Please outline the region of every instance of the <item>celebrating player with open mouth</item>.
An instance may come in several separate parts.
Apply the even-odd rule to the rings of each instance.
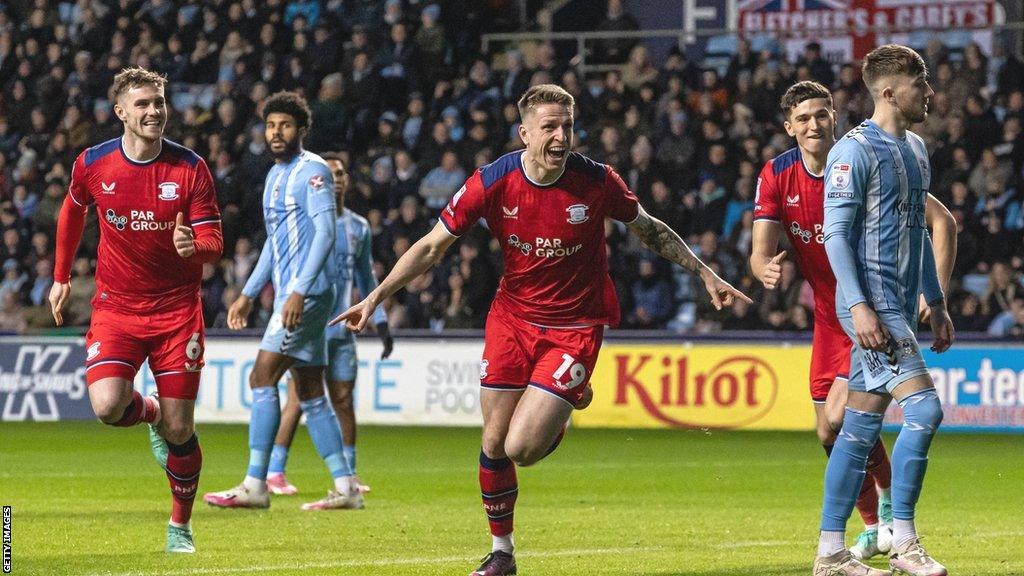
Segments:
[[[112,426],[130,426],[143,422],[151,424],[151,445],[169,480],[174,501],[165,546],[168,552],[195,552],[190,519],[203,456],[194,431],[194,408],[203,364],[204,324],[199,291],[203,264],[219,260],[223,247],[220,220],[212,176],[205,162],[196,153],[162,138],[168,113],[164,92],[165,77],[143,69],[130,67],[114,77],[114,111],[124,125],[124,136],[85,150],[75,161],[68,198],[63,204],[58,221],[54,281],[49,297],[56,325],[63,324],[63,311],[70,295],[70,267],[83,232],[88,206],[95,205],[99,214],[100,238],[91,324],[87,337],[86,375],[92,407],[101,421]],[[137,371],[146,359],[155,378],[159,398],[143,397],[132,386]]]
[[[814,329],[810,378],[810,389],[816,417],[818,436],[827,454],[831,454],[845,411],[852,341],[844,332],[836,314],[836,282],[824,248],[824,170],[829,152],[835,143],[832,97],[827,88],[817,82],[803,81],[791,86],[780,100],[787,132],[796,139],[797,145],[767,163],[759,176],[755,198],[755,221],[750,261],[753,272],[769,291],[775,289],[781,276],[781,263],[787,253],[777,251],[781,233],[786,233],[799,269],[811,285],[815,296]],[[892,514],[890,494],[891,476],[889,457],[880,438],[872,448],[867,461],[867,477],[857,500],[857,507],[866,527],[850,550],[860,560],[890,551]],[[938,200],[928,195],[926,219],[935,231],[935,256],[941,279],[948,283],[955,257],[956,225],[952,216]]]
[[[481,371],[481,407],[484,420],[479,475],[483,501],[492,536],[492,551],[471,575],[500,576],[516,573],[512,535],[514,507],[518,490],[516,467],[533,465],[556,449],[572,411],[584,397],[603,337],[604,325],[617,325],[620,312],[608,270],[604,229],[605,217],[624,222],[649,248],[700,276],[716,308],[749,299],[703,264],[680,237],[662,222],[648,215],[614,169],[573,152],[574,98],[561,87],[548,84],[531,87],[517,102],[522,121],[518,132],[527,148],[511,153],[476,171],[442,211],[438,225],[405,253],[376,290],[331,322],[345,321],[352,330],[362,330],[380,303],[439,261],[447,248],[482,218],[501,245],[506,268],[487,320]]]

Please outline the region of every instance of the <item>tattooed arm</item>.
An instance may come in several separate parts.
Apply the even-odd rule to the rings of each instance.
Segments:
[[[716,309],[721,309],[722,305],[731,306],[737,297],[749,303],[753,303],[749,298],[716,275],[709,267],[700,260],[680,237],[663,222],[649,215],[641,206],[637,218],[627,225],[631,231],[639,237],[641,241],[651,249],[665,258],[700,276]]]

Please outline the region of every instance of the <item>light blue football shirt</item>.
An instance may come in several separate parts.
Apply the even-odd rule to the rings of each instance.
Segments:
[[[826,167],[824,221],[825,245],[837,282],[836,309],[840,316],[849,316],[849,308],[861,302],[868,302],[873,309],[900,312],[912,327],[917,325],[918,295],[922,289],[929,302],[942,296],[935,269],[935,264],[925,220],[925,211],[930,178],[928,155],[923,140],[908,130],[904,138],[893,137],[870,120],[852,130],[835,145],[829,153]]]
[[[372,233],[368,220],[349,210],[343,210],[337,221],[335,246],[331,257],[334,261],[336,297],[334,311],[332,317],[341,314],[351,306],[353,285],[357,287],[363,298],[378,286],[373,270],[372,247]],[[327,328],[327,338],[332,339],[346,339],[350,333],[343,323]],[[382,305],[375,309],[372,320],[375,325],[386,321],[386,315]]]

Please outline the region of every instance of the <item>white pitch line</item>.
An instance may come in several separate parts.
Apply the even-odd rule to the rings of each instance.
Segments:
[[[461,554],[461,556],[404,558],[373,560],[358,560],[334,562],[322,562],[265,566],[193,568],[189,569],[169,570],[162,569],[155,571],[107,572],[89,573],[89,576],[187,576],[250,573],[264,573],[282,570],[318,570],[344,568],[393,566],[424,564],[443,564],[468,561],[469,557]],[[632,548],[610,548],[578,549],[544,552],[517,552],[517,558],[584,556],[604,555],[654,551],[660,549],[655,547],[636,547]]]

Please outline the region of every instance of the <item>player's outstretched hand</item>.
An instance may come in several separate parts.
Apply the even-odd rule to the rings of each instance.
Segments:
[[[62,312],[67,303],[71,292],[70,283],[66,283],[54,282],[51,287],[48,299],[50,304],[53,317],[57,326],[63,325],[63,317]]]
[[[179,211],[176,216],[175,227],[173,234],[173,243],[178,254],[183,258],[189,258],[195,253],[194,234],[191,228],[184,225],[183,214]]]
[[[227,323],[229,328],[233,330],[239,330],[245,328],[248,322],[248,317],[251,311],[252,305],[252,299],[244,295],[240,295],[232,304],[229,309],[227,315]]]
[[[887,352],[890,338],[890,333],[880,321],[876,313],[865,303],[859,303],[850,309],[858,344],[863,349],[879,352]]]
[[[700,275],[711,298],[712,303],[717,310],[721,310],[723,306],[732,306],[737,299],[742,300],[749,304],[753,303],[751,299],[714,273],[709,267],[704,267],[701,272]]]
[[[343,322],[346,327],[350,330],[357,333],[362,331],[365,327],[369,318],[371,317],[376,306],[367,298],[353,306],[329,322],[329,325],[333,326]]]
[[[301,324],[302,320],[304,305],[304,296],[296,292],[292,292],[286,300],[281,310],[282,324],[286,330],[293,331]]]
[[[949,349],[955,338],[955,332],[953,324],[944,305],[935,307],[930,316],[930,324],[934,339],[931,349],[937,353],[941,353]]]
[[[764,287],[769,290],[775,290],[781,277],[781,264],[788,252],[784,250],[775,256],[765,265],[762,277],[762,282]]]

